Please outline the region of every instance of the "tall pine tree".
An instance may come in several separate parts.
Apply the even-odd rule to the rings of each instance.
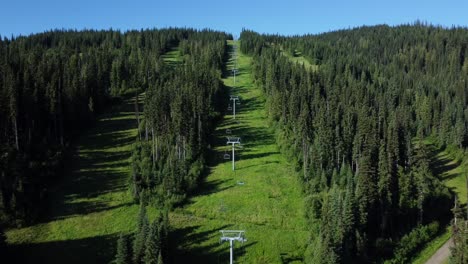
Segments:
[[[120,234],[120,236],[117,242],[117,251],[115,259],[115,263],[118,264],[127,264],[131,263],[130,258],[130,254],[128,246],[128,241],[126,236],[122,234]]]

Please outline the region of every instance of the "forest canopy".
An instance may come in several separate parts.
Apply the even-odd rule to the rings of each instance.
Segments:
[[[396,262],[406,262],[409,254],[414,252],[420,244],[408,245],[409,250],[396,250],[399,240],[421,243],[417,230],[431,237],[437,232],[438,222],[448,223],[454,196],[432,172],[430,165],[430,153],[423,140],[432,136],[439,146],[454,145],[463,149],[466,145],[468,119],[467,96],[468,59],[466,55],[468,30],[461,28],[448,29],[415,23],[416,25],[364,27],[315,35],[286,37],[275,35],[263,35],[245,29],[241,35],[241,51],[253,56],[253,75],[267,98],[267,110],[270,118],[279,128],[278,140],[285,152],[297,161],[307,197],[307,211],[313,239],[309,246],[309,261],[320,263],[343,263],[352,259],[359,263],[394,258]],[[313,70],[291,61],[285,53],[293,56],[299,52],[314,66]]]
[[[199,49],[213,38],[221,40],[233,37],[223,33],[206,30],[168,28],[162,29],[135,30],[124,32],[110,30],[94,31],[56,30],[24,37],[0,39],[0,132],[2,136],[0,140],[0,221],[18,225],[35,220],[47,195],[48,186],[57,181],[64,168],[65,157],[70,151],[70,141],[98,115],[111,101],[127,94],[140,93],[157,86],[168,78],[160,76],[167,74],[161,55],[182,42],[186,42],[191,44],[181,44],[184,54],[190,54]],[[218,42],[217,51],[218,60],[204,59],[210,67],[219,68],[224,46]],[[198,73],[199,76],[214,75],[211,71]],[[198,42],[188,42],[193,36]],[[186,78],[193,78],[185,73]]]

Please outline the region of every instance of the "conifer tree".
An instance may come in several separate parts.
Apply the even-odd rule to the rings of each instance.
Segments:
[[[459,206],[457,200],[455,200],[455,205],[453,209],[454,218],[452,222],[452,235],[453,245],[450,250],[451,250],[451,255],[450,259],[451,263],[457,264],[468,263],[468,235],[467,230],[468,226],[468,222],[465,218],[463,213],[463,209]]]
[[[162,252],[160,251],[158,255],[158,259],[157,264],[164,264],[163,257],[162,256]]]
[[[157,218],[151,225],[146,241],[145,248],[144,264],[158,264],[158,257],[161,252],[161,246],[160,227],[159,225],[160,223]]]
[[[139,214],[138,219],[138,227],[137,231],[135,235],[133,246],[133,263],[137,264],[142,263],[145,252],[145,245],[149,231],[149,223],[148,218],[146,214],[146,210],[144,205],[141,205]]]
[[[118,264],[129,264],[130,262],[130,255],[128,247],[128,241],[126,236],[122,234],[120,234],[120,236],[117,242],[117,251],[115,259],[115,263]]]

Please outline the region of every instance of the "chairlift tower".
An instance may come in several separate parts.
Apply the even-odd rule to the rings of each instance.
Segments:
[[[235,119],[236,115],[236,104],[239,105],[240,103],[240,101],[239,96],[235,96],[231,95],[230,98],[231,101],[233,101],[233,119]]]
[[[232,169],[234,172],[235,168],[235,145],[238,144],[240,145],[240,138],[238,137],[229,137],[228,136],[227,141],[228,139],[227,144],[231,144],[232,146]]]
[[[220,243],[227,241],[231,242],[230,243],[230,264],[233,264],[233,242],[236,241],[243,243],[248,240],[244,237],[245,230],[221,230],[222,235],[220,239]]]
[[[234,88],[236,85],[236,74],[238,73],[237,64],[237,56],[236,58],[236,65],[235,67],[237,68],[232,69],[234,84]]]

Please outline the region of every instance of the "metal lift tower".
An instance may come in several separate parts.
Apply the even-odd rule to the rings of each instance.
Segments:
[[[235,96],[231,95],[230,98],[231,101],[233,101],[233,119],[235,119],[236,115],[236,104],[239,105],[240,103],[240,101],[238,100],[240,100],[238,96]]]
[[[233,241],[238,241],[242,243],[248,240],[244,237],[245,230],[221,230],[222,235],[220,240],[220,244],[222,242],[229,241],[230,243],[230,264],[233,264]]]
[[[234,69],[232,69],[233,76],[234,80],[234,88],[236,85],[236,75],[238,71],[238,69],[236,68]],[[236,63],[237,65],[237,62]]]
[[[240,145],[240,138],[238,137],[228,137],[227,140],[228,138],[227,144],[231,144],[232,146],[232,169],[234,172],[235,168],[235,145],[238,144]]]

